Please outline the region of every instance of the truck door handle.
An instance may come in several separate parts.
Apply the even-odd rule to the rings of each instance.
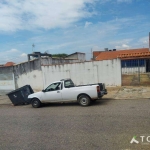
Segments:
[[[57,91],[57,93],[60,93],[60,91]]]

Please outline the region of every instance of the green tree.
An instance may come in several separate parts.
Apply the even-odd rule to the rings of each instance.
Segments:
[[[52,54],[52,57],[63,57],[63,58],[67,56],[67,54],[63,53],[59,53],[61,54]]]

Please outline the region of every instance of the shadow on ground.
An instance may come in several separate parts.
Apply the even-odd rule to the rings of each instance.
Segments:
[[[61,103],[48,103],[42,104],[43,109],[45,107],[59,107],[62,106],[60,107],[66,106],[64,107],[69,106],[67,107],[71,106],[78,107],[82,107],[84,106],[80,106],[79,103],[75,102],[65,102]],[[95,102],[92,102],[90,106],[91,108],[91,106],[102,105],[107,105],[109,103],[110,99],[106,99],[104,100],[99,100]]]

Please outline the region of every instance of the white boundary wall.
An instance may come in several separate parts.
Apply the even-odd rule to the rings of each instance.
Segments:
[[[0,83],[0,90],[14,90],[15,88],[15,83],[18,88],[28,84],[36,91],[41,90],[46,87],[51,83],[58,80],[66,78],[71,78],[74,82],[77,85],[90,84],[95,83],[102,82],[106,84],[106,86],[121,86],[121,66],[120,59],[116,59],[112,60],[94,61],[88,62],[84,62],[68,64],[56,65],[46,66],[42,66],[42,70],[33,70],[32,72],[21,74],[23,75],[16,76],[14,77],[13,73],[10,73],[7,78],[7,74],[1,74]]]
[[[14,90],[15,88],[14,78],[14,74],[13,73],[10,73],[6,74],[0,74],[0,90]]]
[[[89,62],[77,63],[60,65],[44,66],[42,66],[43,78],[44,88],[45,88],[51,83],[58,80],[66,78],[71,78],[74,82],[76,85],[89,84],[94,83],[103,82],[107,85],[105,86],[121,86],[121,66],[120,59],[115,59],[111,60],[95,61]]]
[[[34,71],[20,75],[21,76],[17,77],[17,83],[18,87],[21,87],[25,85],[29,85],[35,90],[42,90],[43,88],[43,80],[42,71],[34,70]]]

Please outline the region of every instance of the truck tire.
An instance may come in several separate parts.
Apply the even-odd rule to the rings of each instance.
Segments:
[[[82,106],[89,106],[91,101],[89,97],[88,96],[83,94],[84,95],[80,95],[78,99],[79,104]]]
[[[32,107],[35,108],[39,108],[41,105],[41,101],[40,103],[39,99],[35,98],[32,100]]]

